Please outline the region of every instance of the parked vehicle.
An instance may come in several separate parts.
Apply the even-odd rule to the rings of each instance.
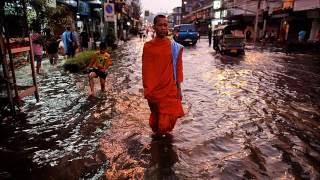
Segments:
[[[245,38],[243,32],[243,31],[238,29],[238,26],[234,25],[222,25],[214,29],[213,34],[213,49],[217,52],[222,54],[229,53],[238,55],[243,54],[245,53],[244,49],[245,47]]]
[[[174,28],[174,35],[173,37],[175,41],[180,43],[183,44],[190,44],[194,45],[196,44],[198,40],[199,34],[194,24],[183,24],[179,25],[176,25]]]

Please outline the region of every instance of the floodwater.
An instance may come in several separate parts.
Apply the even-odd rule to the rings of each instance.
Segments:
[[[114,63],[107,78],[106,93],[97,92],[97,98],[87,98],[87,79],[85,74],[70,74],[63,71],[61,67],[52,67],[45,65],[46,73],[39,78],[41,102],[36,103],[32,96],[25,99],[24,114],[16,120],[5,119],[0,126],[0,179],[7,179],[320,179],[320,58],[316,56],[295,54],[294,55],[249,49],[244,57],[234,57],[217,55],[208,47],[207,40],[202,40],[194,47],[184,47],[184,64],[183,103],[186,115],[178,121],[171,135],[160,139],[152,138],[148,122],[149,110],[143,95],[141,80],[141,57],[143,42],[135,39],[123,45],[113,54]],[[26,70],[21,69],[19,77],[26,76]],[[26,83],[25,79],[19,83]]]

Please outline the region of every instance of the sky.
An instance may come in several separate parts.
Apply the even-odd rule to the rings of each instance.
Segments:
[[[165,13],[166,12],[171,13],[173,8],[178,7],[176,6],[181,6],[181,0],[141,0],[141,5],[142,3],[143,10],[148,10],[153,13],[156,14],[161,12]]]

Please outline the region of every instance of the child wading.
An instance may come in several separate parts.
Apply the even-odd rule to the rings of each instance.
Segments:
[[[99,77],[100,81],[101,89],[101,91],[105,91],[105,81],[107,74],[107,69],[112,65],[112,61],[110,57],[110,54],[106,51],[106,47],[105,43],[102,42],[100,45],[100,51],[96,52],[94,56],[92,58],[89,67],[89,81],[90,89],[89,96],[94,96],[94,78],[95,78]]]

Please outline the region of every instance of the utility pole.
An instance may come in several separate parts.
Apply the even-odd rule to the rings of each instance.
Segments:
[[[104,36],[105,38],[106,32],[106,28],[108,28],[108,22],[105,22],[105,8],[104,4],[109,2],[109,0],[104,0],[106,1],[101,1],[102,11],[100,13],[100,18],[101,16],[100,23],[100,41],[103,41]]]
[[[75,27],[75,31],[77,31],[78,27],[78,21],[80,21],[80,0],[77,0],[77,11],[76,16]],[[80,33],[79,31],[78,33]]]
[[[245,15],[247,15],[247,8],[248,0],[245,0]]]
[[[258,30],[258,25],[259,17],[260,9],[261,1],[263,0],[258,0],[258,2],[257,7],[255,21],[254,32],[253,36],[254,34],[253,38],[254,38],[253,40],[255,45],[256,42]]]
[[[265,0],[266,10],[264,10],[263,15],[263,34],[267,33],[266,32],[267,19],[269,14],[269,4],[268,0]]]

